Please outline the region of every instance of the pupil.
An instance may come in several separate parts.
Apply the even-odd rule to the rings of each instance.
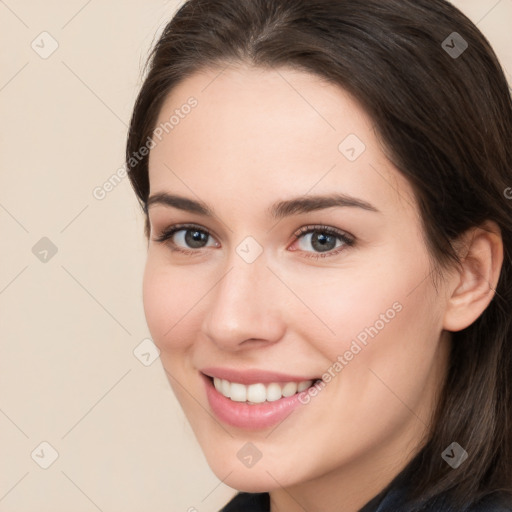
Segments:
[[[206,233],[197,230],[193,231],[189,229],[186,233],[185,239],[187,244],[192,247],[197,248],[197,247],[201,247],[202,242],[205,242],[207,237]]]
[[[316,235],[314,234],[312,238],[312,244],[315,249],[318,249],[323,252],[331,250],[335,247],[336,239],[333,235],[328,235],[320,233]],[[332,245],[332,247],[329,247],[329,241]]]

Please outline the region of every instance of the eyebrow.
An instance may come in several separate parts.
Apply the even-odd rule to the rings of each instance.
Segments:
[[[270,207],[267,212],[270,217],[276,220],[293,215],[310,212],[333,207],[353,207],[378,213],[382,213],[377,208],[370,203],[361,199],[345,194],[335,193],[330,195],[302,196],[277,202]],[[164,192],[154,194],[148,198],[145,209],[146,213],[152,205],[161,205],[169,207],[173,207],[188,212],[210,217],[214,216],[213,210],[206,204],[202,202],[177,195],[169,194]]]

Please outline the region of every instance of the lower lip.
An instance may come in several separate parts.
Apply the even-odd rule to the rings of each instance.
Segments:
[[[244,402],[238,402],[230,400],[216,390],[211,379],[202,374],[203,380],[205,381],[207,397],[211,408],[218,419],[232,426],[244,429],[253,430],[259,430],[271,427],[281,422],[298,407],[303,405],[299,399],[299,395],[306,392],[297,393],[289,397],[284,397],[275,401],[251,405]]]

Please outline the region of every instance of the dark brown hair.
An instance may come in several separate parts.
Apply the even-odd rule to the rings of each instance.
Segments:
[[[351,93],[375,123],[375,128],[387,157],[412,185],[422,218],[426,244],[435,267],[432,276],[442,276],[442,269],[460,263],[453,243],[469,229],[491,219],[500,227],[504,246],[504,260],[496,292],[489,306],[471,326],[452,334],[449,370],[426,444],[411,464],[411,485],[416,496],[433,497],[451,488],[458,504],[469,504],[497,489],[512,492],[512,200],[506,197],[512,185],[512,101],[506,78],[488,41],[471,21],[447,1],[438,0],[188,0],[165,28],[150,56],[148,72],[135,104],[127,144],[126,156],[131,182],[146,215],[146,236],[149,232],[146,203],[149,195],[148,156],[134,162],[133,157],[152,134],[162,104],[172,88],[198,70],[223,67],[229,63],[245,63],[267,69],[289,66],[321,77]],[[468,460],[454,470],[440,456],[453,441],[459,443],[469,454]],[[454,31],[469,45],[461,55],[454,54],[449,48],[464,49]]]

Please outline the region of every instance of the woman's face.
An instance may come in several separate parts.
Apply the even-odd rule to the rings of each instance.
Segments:
[[[411,186],[386,159],[376,137],[371,120],[346,92],[309,74],[285,68],[273,71],[242,67],[206,71],[191,76],[172,91],[160,112],[149,162],[150,189],[149,214],[151,230],[144,280],[144,304],[147,323],[174,391],[215,474],[228,485],[241,490],[264,491],[306,483],[322,477],[363,474],[372,481],[409,460],[424,436],[445,370],[448,340],[442,335],[445,295],[434,290],[429,261]],[[172,225],[185,224],[165,241],[157,241]]]

